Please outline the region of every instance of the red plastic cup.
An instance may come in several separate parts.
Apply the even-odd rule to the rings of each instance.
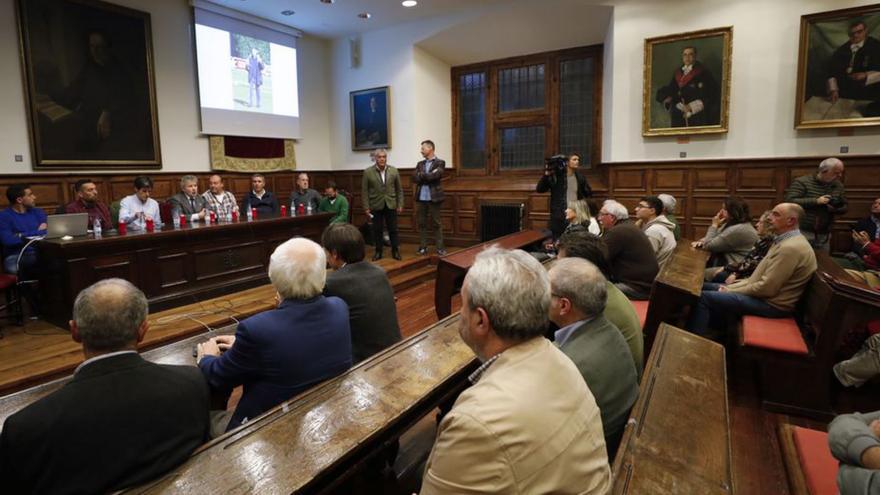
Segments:
[[[211,211],[210,214],[210,223],[212,224],[217,223],[217,219],[216,215],[214,211]]]
[[[251,208],[252,218],[254,220],[256,220],[258,217],[258,212],[257,208]]]
[[[154,232],[155,228],[154,220],[151,218],[149,218],[145,220],[145,228],[147,232]]]
[[[117,230],[119,235],[125,235],[127,232],[127,226],[125,222],[123,221],[119,221]]]
[[[238,222],[238,212],[236,211],[232,211],[231,214],[231,221],[234,222]]]
[[[181,226],[185,226],[186,224],[186,216],[185,214],[181,214],[180,217],[180,224]]]
[[[305,205],[302,203],[298,205],[298,210],[297,214],[301,216],[305,214]]]
[[[287,209],[286,205],[281,205],[280,210],[281,213],[280,214],[281,217],[286,217],[287,215]]]

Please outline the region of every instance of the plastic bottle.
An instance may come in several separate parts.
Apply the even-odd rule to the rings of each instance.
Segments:
[[[247,221],[249,222],[253,221],[253,209],[249,207],[246,210]]]
[[[311,203],[309,203],[306,209],[306,214],[308,215],[312,215],[313,211],[313,207],[312,207]]]
[[[93,233],[95,237],[101,237],[102,233],[102,229],[101,222],[100,218],[95,218],[93,225]]]
[[[297,216],[297,210],[295,202],[291,202],[290,211],[290,215],[293,217]]]

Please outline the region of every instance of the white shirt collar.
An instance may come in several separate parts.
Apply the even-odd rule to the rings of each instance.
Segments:
[[[133,350],[123,350],[99,355],[91,358],[85,361],[78,366],[75,370],[74,375],[80,371],[84,367],[89,364],[93,363],[100,360],[125,354],[137,354],[137,351]]]
[[[851,44],[850,47],[851,51],[855,52],[862,48],[865,42],[864,40],[860,42],[855,44]]]

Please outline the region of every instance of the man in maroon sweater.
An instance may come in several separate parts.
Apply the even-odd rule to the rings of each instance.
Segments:
[[[98,192],[96,183],[90,179],[80,179],[75,184],[75,188],[77,199],[65,206],[65,213],[88,213],[89,217],[89,228],[93,228],[95,219],[100,219],[103,228],[112,228],[111,223],[111,217],[108,207],[98,199]]]

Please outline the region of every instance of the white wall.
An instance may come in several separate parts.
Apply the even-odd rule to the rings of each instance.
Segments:
[[[117,4],[151,13],[156,89],[163,171],[209,171],[208,139],[200,134],[196,76],[191,29],[191,12],[186,0],[112,0]],[[0,52],[7,55],[5,69],[0,74],[0,173],[31,172],[31,154],[21,69],[18,59],[19,47],[14,0],[0,0]],[[305,37],[300,40],[298,56],[301,115],[303,139],[296,143],[296,154],[301,167],[312,169],[330,169],[328,104],[329,94],[329,41]],[[24,155],[24,163],[13,162],[14,154]]]
[[[686,151],[689,159],[712,158],[809,156],[838,154],[840,146],[847,145],[852,154],[871,154],[880,152],[880,130],[867,128],[855,129],[854,136],[840,137],[837,130],[796,131],[793,126],[795,109],[800,15],[874,3],[876,0],[683,0],[677,1],[629,0],[614,2],[613,28],[608,33],[606,48],[603,161],[615,161],[678,159],[680,151]],[[689,144],[677,144],[675,137],[642,137],[641,132],[641,105],[645,38],[728,25],[733,25],[733,38],[730,125],[727,135],[693,136]]]

